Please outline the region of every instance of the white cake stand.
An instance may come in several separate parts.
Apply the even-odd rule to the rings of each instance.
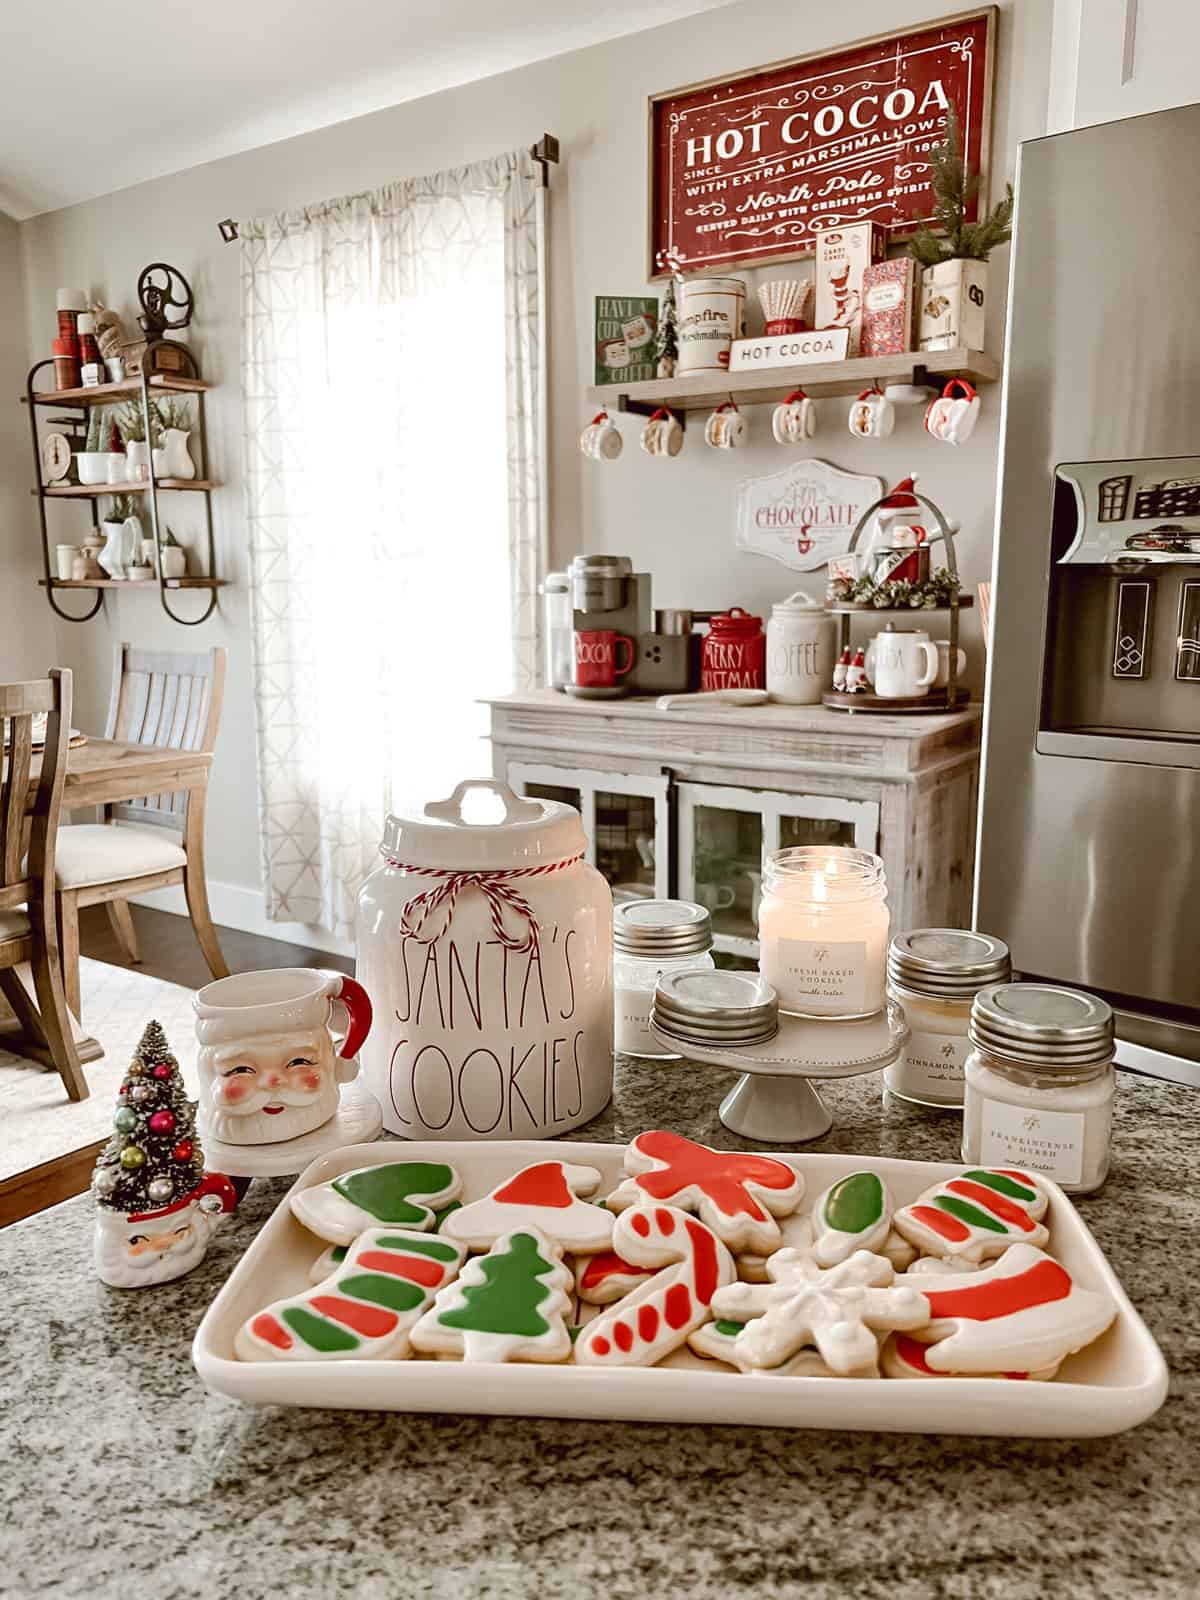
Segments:
[[[198,1118],[206,1169],[234,1178],[248,1179],[294,1175],[302,1171],[317,1157],[341,1146],[374,1141],[382,1131],[382,1112],[377,1100],[359,1078],[342,1087],[337,1114],[320,1128],[294,1139],[273,1144],[235,1145],[216,1139],[208,1130],[206,1117]]]
[[[884,1011],[868,1019],[840,1023],[781,1014],[779,1032],[767,1042],[726,1050],[683,1040],[651,1023],[651,1034],[666,1047],[700,1062],[740,1070],[743,1075],[720,1105],[719,1118],[729,1130],[747,1139],[791,1145],[821,1137],[833,1126],[832,1116],[811,1080],[834,1080],[878,1071],[896,1060],[910,1032],[902,1008],[889,1000]]]

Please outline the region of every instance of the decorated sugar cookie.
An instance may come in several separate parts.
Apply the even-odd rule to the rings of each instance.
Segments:
[[[310,1281],[315,1284],[320,1283],[334,1272],[345,1259],[350,1247],[346,1245],[331,1245],[317,1258],[310,1270]],[[439,1232],[447,1216],[461,1207],[461,1202],[455,1200],[436,1211],[432,1231]]]
[[[886,1186],[876,1173],[864,1170],[852,1173],[834,1183],[818,1198],[812,1213],[815,1258],[821,1266],[830,1267],[846,1259],[857,1250],[874,1251],[886,1241],[891,1228],[893,1204]]]
[[[1054,1377],[1060,1364],[1056,1361],[1035,1371],[990,1372],[985,1374],[949,1373],[934,1371],[927,1362],[928,1347],[914,1336],[895,1332],[885,1341],[880,1360],[884,1376],[890,1378],[921,1378],[984,1376],[1008,1380],[1048,1381]]]
[[[664,1269],[585,1326],[575,1342],[575,1361],[579,1365],[650,1366],[683,1345],[689,1334],[706,1321],[715,1292],[734,1281],[735,1265],[730,1253],[707,1225],[677,1208],[664,1205],[640,1205],[624,1211],[617,1220],[612,1244],[620,1256],[636,1264]]]
[[[400,1161],[361,1168],[291,1195],[290,1204],[294,1215],[307,1228],[330,1243],[350,1245],[363,1230],[383,1226],[421,1231],[430,1230],[435,1222],[435,1210],[458,1196],[462,1180],[452,1165],[436,1162]]]
[[[960,1275],[978,1272],[983,1268],[984,1263],[967,1260],[961,1257],[950,1257],[922,1256],[912,1261],[905,1271],[908,1276],[933,1273],[942,1274],[951,1273]]]
[[[723,1319],[705,1324],[688,1336],[688,1346],[696,1355],[740,1367],[735,1351],[737,1337],[746,1325],[738,1321]],[[829,1368],[815,1349],[805,1348],[776,1368],[739,1367],[744,1371],[760,1377],[791,1376],[824,1377],[840,1376]],[[879,1378],[878,1368],[873,1365],[849,1375],[858,1378]]]
[[[410,1335],[413,1347],[424,1352],[460,1355],[465,1362],[564,1361],[573,1348],[563,1314],[571,1310],[572,1275],[564,1265],[559,1244],[532,1226],[499,1237],[487,1254],[469,1260],[457,1280],[438,1292],[434,1305],[417,1322]]]
[[[891,1262],[896,1272],[901,1273],[909,1269],[918,1257],[917,1249],[892,1227],[884,1242],[875,1252],[884,1256]]]
[[[616,1302],[655,1274],[656,1268],[637,1265],[625,1260],[614,1251],[609,1250],[585,1257],[581,1256],[576,1263],[575,1278],[576,1293],[584,1303],[603,1306]]]
[[[781,1247],[791,1248],[806,1253],[811,1253],[813,1242],[813,1230],[811,1217],[795,1213],[781,1221]],[[739,1278],[747,1282],[764,1283],[770,1281],[766,1269],[769,1254],[747,1252],[736,1255],[736,1261]]]
[[[821,1269],[811,1257],[792,1250],[778,1251],[768,1262],[769,1285],[736,1284],[717,1290],[712,1302],[717,1318],[748,1321],[736,1342],[738,1365],[775,1369],[804,1347],[813,1343],[827,1365],[840,1376],[875,1365],[879,1356],[876,1331],[912,1330],[929,1324],[929,1305],[923,1293],[910,1286],[893,1287],[894,1270],[886,1259],[861,1250],[831,1269]]]
[[[600,1182],[600,1173],[595,1169],[550,1159],[525,1168],[493,1189],[488,1195],[461,1207],[445,1219],[442,1230],[447,1237],[457,1239],[476,1250],[486,1250],[501,1236],[523,1226],[537,1228],[569,1252],[592,1253],[606,1249],[611,1241],[614,1219],[608,1211],[577,1197],[594,1191]]]
[[[897,1211],[893,1222],[903,1236],[925,1253],[941,1256],[958,1256],[977,1262],[998,1255],[1017,1240],[1037,1247],[1047,1243],[1048,1231],[1039,1221],[1047,1209],[1048,1195],[1034,1175],[1007,1169],[975,1169],[931,1187],[913,1204]]]
[[[630,1174],[607,1199],[609,1210],[618,1211],[635,1204],[657,1201],[697,1213],[731,1251],[767,1254],[781,1246],[780,1218],[796,1210],[804,1191],[804,1179],[784,1162],[769,1157],[714,1150],[671,1132],[656,1130],[637,1135],[625,1152],[625,1169]]]
[[[1013,1244],[999,1260],[968,1276],[924,1274],[917,1279],[920,1294],[928,1299],[931,1321],[920,1337],[929,1340],[925,1358],[930,1368],[939,1373],[981,1374],[1012,1371],[1033,1372],[1062,1360],[1100,1335],[1115,1317],[1117,1306],[1109,1294],[1080,1289],[1063,1266],[1033,1245]]]
[[[409,1354],[409,1331],[438,1289],[455,1277],[467,1252],[462,1245],[416,1231],[383,1229],[366,1230],[344,1253],[331,1274],[312,1290],[277,1301],[246,1321],[235,1337],[235,1351],[242,1361],[402,1358]]]

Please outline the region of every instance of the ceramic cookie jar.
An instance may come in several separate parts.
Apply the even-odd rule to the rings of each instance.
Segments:
[[[502,783],[481,779],[462,782],[448,799],[430,802],[422,810],[389,816],[380,850],[382,862],[362,886],[357,907],[357,975],[376,1000],[376,1024],[362,1054],[366,1081],[379,1101],[388,1130],[412,1139],[516,1139],[560,1136],[590,1120],[607,1104],[612,1092],[612,900],[607,883],[587,862],[580,813],[560,802],[521,798]]]

